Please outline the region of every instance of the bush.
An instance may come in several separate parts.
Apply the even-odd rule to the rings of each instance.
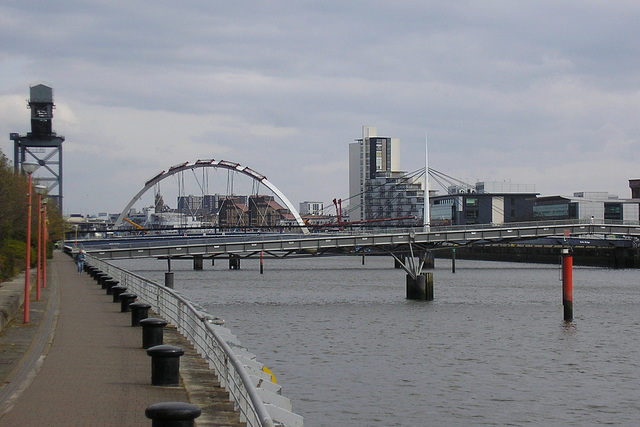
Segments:
[[[8,280],[16,275],[25,268],[26,243],[21,241],[10,239],[4,241],[0,247],[0,281]],[[34,257],[35,251],[31,247],[31,264],[33,265],[35,261]]]

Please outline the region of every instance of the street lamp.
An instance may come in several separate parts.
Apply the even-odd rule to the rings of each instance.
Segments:
[[[38,232],[37,255],[37,265],[36,288],[36,300],[40,302],[41,296],[41,288],[42,284],[41,279],[41,267],[43,260],[42,254],[43,240],[43,219],[42,195],[46,193],[47,187],[43,185],[37,185],[33,187],[38,195]]]
[[[46,258],[46,253],[47,255],[46,249],[48,241],[47,213],[46,209],[47,205],[47,199],[44,199],[42,204],[43,234],[43,246],[42,250],[43,254],[42,277],[42,288],[46,288],[46,265],[47,267]]]
[[[30,274],[31,230],[31,190],[33,173],[38,169],[39,164],[34,162],[22,162],[22,170],[28,174],[27,206],[27,225],[26,248],[26,257],[25,280],[24,312],[24,323],[29,323],[29,304],[30,282]]]

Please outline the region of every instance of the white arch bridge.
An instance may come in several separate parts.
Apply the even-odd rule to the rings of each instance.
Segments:
[[[304,234],[309,233],[297,210],[285,195],[272,183],[265,176],[246,166],[242,166],[238,163],[223,160],[215,161],[213,158],[208,160],[198,160],[194,163],[186,162],[172,166],[168,170],[164,170],[157,174],[146,182],[144,186],[132,199],[125,207],[118,217],[115,223],[115,228],[120,227],[134,204],[139,201],[144,194],[162,181],[176,174],[181,174],[186,171],[193,171],[196,169],[204,169],[208,168],[221,169],[244,175],[252,179],[256,183],[262,184],[272,192],[282,201],[293,216],[296,222]]]

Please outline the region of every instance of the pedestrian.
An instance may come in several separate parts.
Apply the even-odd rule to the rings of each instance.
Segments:
[[[85,251],[83,250],[81,250],[77,256],[77,260],[78,274],[82,274],[83,269],[85,260]]]

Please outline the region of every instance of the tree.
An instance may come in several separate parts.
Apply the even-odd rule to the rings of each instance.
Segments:
[[[14,276],[25,267],[27,208],[26,210],[28,180],[24,175],[14,173],[13,168],[8,159],[0,149],[0,283]],[[47,209],[49,241],[53,242],[62,238],[63,234],[63,218],[54,203],[48,205]],[[38,222],[37,201],[32,204],[32,230],[37,230]],[[37,233],[32,233],[30,245],[34,249],[37,244]],[[53,245],[50,243],[47,252],[50,256]],[[36,257],[32,256],[31,259],[35,262]]]

